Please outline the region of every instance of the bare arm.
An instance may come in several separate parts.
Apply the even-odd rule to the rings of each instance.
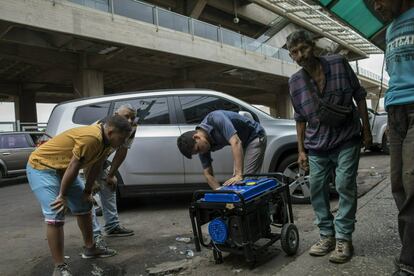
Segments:
[[[296,121],[296,126],[298,145],[298,163],[301,168],[305,170],[308,170],[308,165],[307,156],[304,145],[305,134],[306,126],[306,122],[300,122]]]
[[[363,139],[365,148],[368,148],[372,146],[372,137],[370,125],[368,115],[366,100],[364,99],[363,99],[357,102],[358,111],[362,120],[363,128]]]
[[[103,157],[99,160],[93,164],[88,172],[86,180],[84,192],[89,194],[92,192],[92,188],[94,183],[102,169],[103,163],[106,159],[107,158]]]
[[[111,177],[113,177],[118,169],[125,159],[127,155],[128,149],[129,148],[124,147],[120,147],[116,152],[111,164],[111,168],[110,168],[108,176]]]
[[[76,157],[72,157],[72,158],[62,178],[60,190],[60,196],[66,196],[67,191],[69,186],[73,183],[78,174],[81,167],[81,163]]]
[[[66,194],[69,187],[74,181],[78,174],[81,167],[81,163],[76,157],[72,157],[72,158],[63,176],[61,181],[61,185],[59,194],[55,200],[50,204],[51,207],[59,213],[61,212],[65,212],[66,206],[67,205],[66,200]]]
[[[215,179],[213,169],[211,166],[203,170],[204,177],[205,177],[208,184],[213,190],[220,188],[220,186],[219,182]]]
[[[236,134],[231,137],[230,142],[229,140],[232,150],[233,157],[234,161],[234,175],[237,176],[242,176],[243,174],[243,169],[244,155],[243,150],[242,143],[237,134]]]

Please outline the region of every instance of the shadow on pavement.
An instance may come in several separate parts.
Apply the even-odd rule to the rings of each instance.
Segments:
[[[187,208],[190,206],[192,199],[192,194],[191,193],[187,194],[162,196],[152,196],[132,198],[123,198],[119,207],[120,210],[152,210],[152,211],[168,209],[178,209]]]

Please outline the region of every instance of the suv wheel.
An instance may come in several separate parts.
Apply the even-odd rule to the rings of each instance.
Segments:
[[[299,168],[297,161],[299,155],[295,154],[291,154],[284,159],[280,164],[277,169],[277,171],[283,173],[287,179],[289,185],[292,203],[297,204],[310,204],[310,190],[309,177],[308,173]],[[334,180],[335,178],[335,173],[334,170],[331,174],[329,181],[329,189],[330,193],[336,193]]]
[[[0,167],[0,180],[1,182],[3,178],[4,180],[5,175],[5,171],[1,165]]]
[[[290,189],[291,198],[293,203],[298,204],[310,204],[310,197],[309,176],[304,171],[299,168],[297,161],[298,155],[296,154],[291,154],[284,159],[280,164],[276,170],[283,173],[287,179]]]

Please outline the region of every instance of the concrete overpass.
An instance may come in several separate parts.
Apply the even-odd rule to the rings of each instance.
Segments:
[[[288,95],[287,78],[299,69],[289,58],[286,50],[282,48],[288,31],[296,28],[286,19],[249,1],[182,1],[166,0],[141,2],[129,0],[100,1],[96,0],[1,0],[0,19],[0,94],[3,100],[15,101],[16,120],[34,122],[36,117],[35,102],[58,102],[72,98],[137,90],[188,87],[210,88],[234,95],[251,103],[269,106],[275,116],[290,117],[291,109]],[[361,75],[362,84],[378,87],[378,80]],[[350,52],[354,58],[358,54]]]

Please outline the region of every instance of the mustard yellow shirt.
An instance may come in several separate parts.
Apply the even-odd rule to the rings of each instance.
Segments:
[[[109,144],[103,136],[103,130],[101,124],[95,124],[89,126],[79,127],[68,130],[60,134],[43,144],[32,153],[29,158],[29,164],[34,168],[39,170],[50,169],[54,169],[58,170],[67,168],[73,156],[74,157],[81,161],[81,168],[85,168],[91,166],[104,156],[106,157],[111,148]]]

